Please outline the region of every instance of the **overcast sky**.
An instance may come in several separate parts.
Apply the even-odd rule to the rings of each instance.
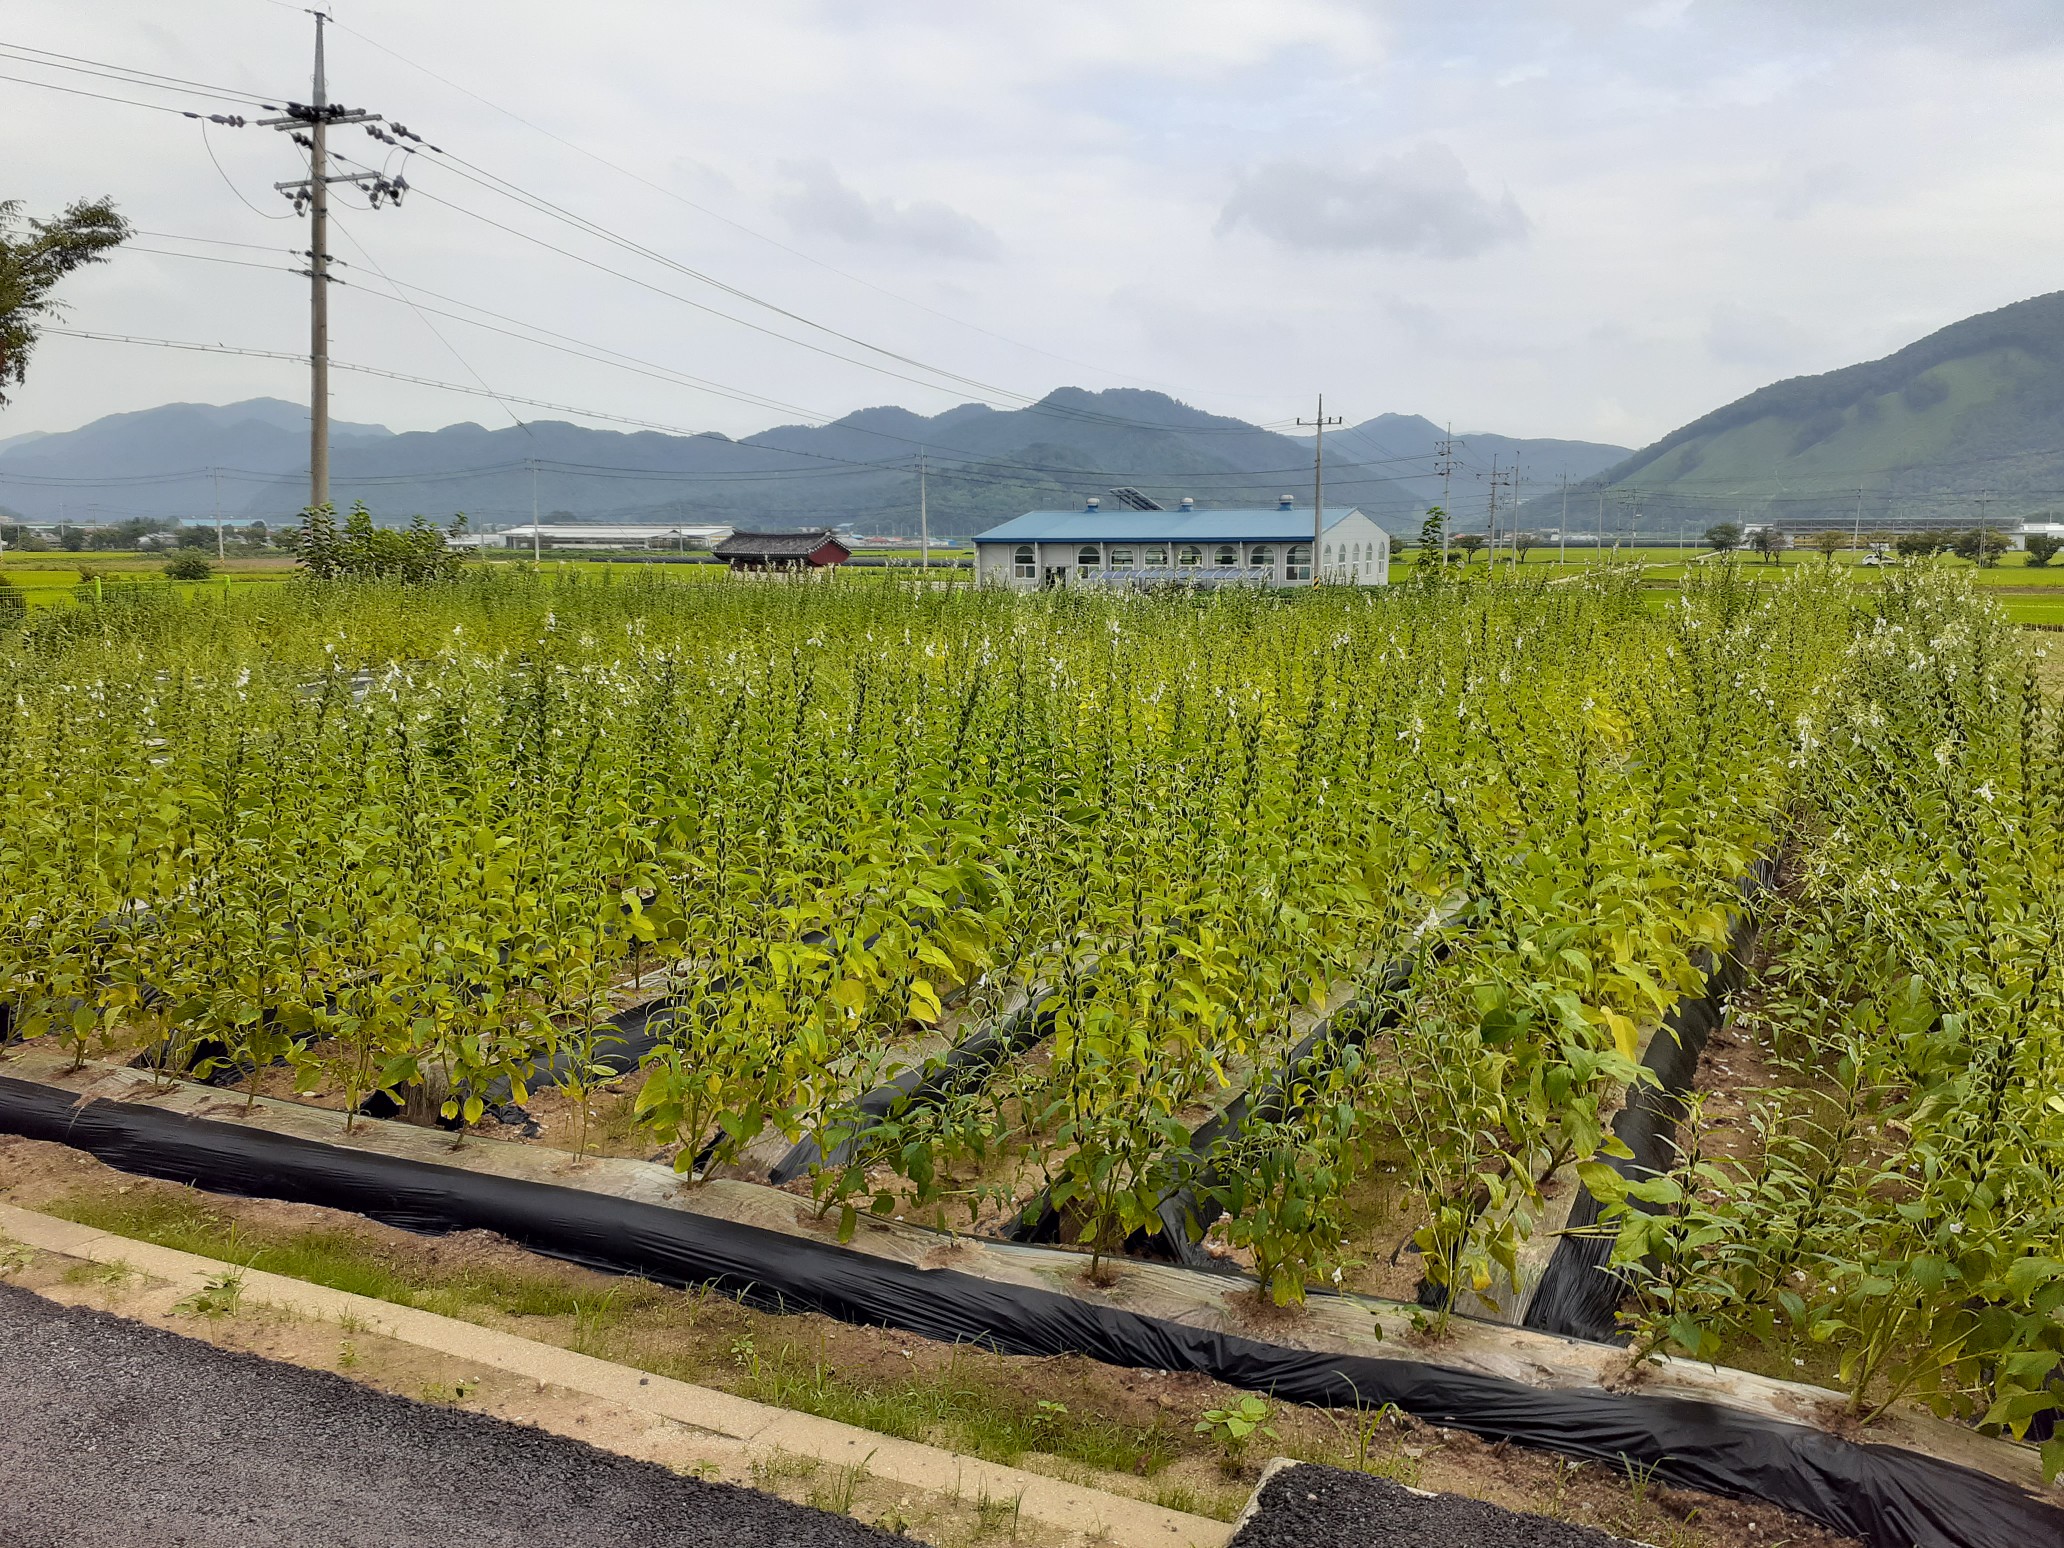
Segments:
[[[697,272],[686,275],[523,208],[426,152],[405,161],[414,193],[399,210],[343,209],[332,247],[354,284],[334,292],[335,359],[685,429],[750,430],[894,401],[929,412],[972,397],[1005,404],[1063,385],[1159,387],[1202,407],[1270,423],[1308,412],[1315,391],[1352,421],[1393,410],[1504,433],[1642,442],[1767,381],[1877,356],[1954,319],[2064,286],[2064,6],[2050,0],[1050,0],[1016,3],[604,0],[335,0],[331,97],[382,112],[468,162]],[[136,245],[247,259],[281,272],[132,252],[69,283],[70,327],[262,349],[306,349],[306,283],[283,271],[307,232],[270,185],[296,175],[296,147],[269,129],[201,128],[178,116],[0,81],[0,191],[42,214],[77,196],[110,193],[143,231],[275,246],[281,255],[142,236]],[[0,40],[267,95],[306,97],[312,22],[281,0],[8,0]],[[0,438],[169,401],[305,395],[303,367],[55,337],[44,343]],[[378,272],[764,401],[757,404],[576,359],[381,298]],[[404,428],[568,415],[340,371],[334,414]],[[0,73],[167,103],[238,110],[7,60]],[[355,167],[405,164],[355,129],[333,138]],[[752,304],[712,280],[917,363],[903,363]],[[622,272],[649,290],[482,222],[479,215]]]

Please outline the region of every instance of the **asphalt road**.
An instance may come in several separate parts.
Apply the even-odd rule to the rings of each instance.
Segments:
[[[0,1548],[389,1548],[402,1544],[494,1548],[872,1548],[899,1540],[866,1526],[745,1489],[692,1479],[528,1427],[382,1394],[336,1376],[229,1351],[96,1312],[62,1307],[0,1284]]]

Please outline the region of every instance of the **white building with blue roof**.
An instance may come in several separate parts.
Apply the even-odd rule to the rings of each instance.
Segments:
[[[1200,509],[1188,498],[1176,510],[1107,508],[1091,496],[1080,511],[1031,511],[975,537],[977,582],[1028,590],[1044,586],[1165,584],[1287,586],[1312,582],[1314,526],[1310,512],[1285,495],[1272,508]],[[1390,580],[1389,534],[1355,507],[1326,507],[1317,535],[1319,578],[1332,584],[1383,585]]]

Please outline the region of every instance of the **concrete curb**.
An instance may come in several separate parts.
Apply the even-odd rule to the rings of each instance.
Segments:
[[[1235,1537],[1259,1514],[1262,1504],[1262,1492],[1279,1473],[1299,1465],[1295,1459],[1278,1456],[1271,1459],[1265,1466],[1246,1504],[1231,1526],[1231,1535]]]
[[[371,1332],[435,1352],[575,1392],[645,1415],[737,1441],[747,1455],[781,1452],[810,1456],[835,1465],[861,1464],[875,1477],[934,1494],[1019,1500],[1022,1515],[1050,1527],[1130,1545],[1163,1545],[1167,1548],[1222,1548],[1233,1532],[1228,1524],[789,1410],[781,1409],[448,1317],[260,1271],[242,1270],[246,1296],[320,1320],[350,1317]],[[168,1308],[235,1266],[0,1203],[0,1234],[32,1247],[94,1262],[121,1263],[171,1284],[138,1305]]]

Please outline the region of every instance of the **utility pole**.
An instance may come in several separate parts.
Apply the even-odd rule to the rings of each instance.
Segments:
[[[220,468],[211,468],[214,490],[215,524],[218,543],[218,562],[226,557],[220,493]]]
[[[921,445],[919,461],[919,505],[921,556],[921,570],[929,570],[929,550],[926,467],[925,449]]]
[[[1488,478],[1489,493],[1488,514],[1487,565],[1495,564],[1497,495],[1501,486],[1513,487],[1516,496],[1518,472],[1517,465],[1500,472],[1495,454]],[[1516,530],[1511,535],[1514,540],[1514,556],[1517,563]]]
[[[1500,480],[1497,457],[1494,453],[1490,472],[1488,476],[1489,482],[1487,516],[1487,542],[1486,546],[1487,568],[1494,566],[1496,542],[1496,498]]]
[[[1857,498],[1857,504],[1855,518],[1855,528],[1852,548],[1852,552],[1861,550],[1861,520],[1864,498],[1864,489],[1859,487]]]
[[[328,288],[332,281],[328,243],[328,187],[336,182],[365,186],[371,208],[385,199],[398,206],[407,187],[405,178],[390,180],[375,171],[332,175],[328,166],[327,129],[333,125],[380,123],[382,116],[328,101],[324,53],[326,13],[313,11],[316,26],[311,103],[288,103],[284,116],[257,121],[259,126],[284,130],[309,152],[309,177],[273,185],[293,202],[296,212],[310,215],[309,268],[300,272],[311,279],[310,324],[310,506],[329,505],[329,343]]]
[[[541,538],[537,476],[537,466],[534,458],[526,459],[529,465],[533,499],[533,553],[534,565],[541,563]]]
[[[1568,486],[1568,476],[1565,469],[1562,479],[1562,507],[1560,524],[1558,529],[1559,547],[1558,567],[1566,566],[1567,552],[1567,531],[1569,515]]]
[[[1523,477],[1521,466],[1515,462],[1511,475],[1512,498],[1510,503],[1512,519],[1510,525],[1509,539],[1512,552],[1512,565],[1516,568],[1521,561],[1518,526],[1522,504],[1521,492]]]
[[[1444,570],[1448,561],[1452,516],[1449,506],[1451,474],[1457,469],[1453,453],[1454,443],[1451,421],[1444,428],[1443,435],[1437,443],[1437,470],[1442,480],[1442,562]]]
[[[1321,578],[1320,558],[1323,524],[1323,431],[1329,424],[1338,425],[1344,422],[1338,415],[1329,420],[1324,413],[1322,392],[1318,395],[1315,419],[1308,421],[1300,418],[1295,422],[1299,427],[1309,425],[1315,428],[1314,496],[1312,561],[1313,585],[1319,585]]]

